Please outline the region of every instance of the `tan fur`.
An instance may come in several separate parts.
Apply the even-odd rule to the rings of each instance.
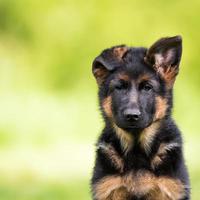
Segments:
[[[113,200],[110,196],[114,190],[116,190],[122,187],[122,178],[119,176],[108,176],[102,179],[94,185],[93,190],[95,198],[95,199],[100,200]]]
[[[156,68],[157,71],[162,77],[166,82],[168,90],[169,89],[171,89],[175,81],[175,79],[179,71],[179,70],[177,66],[168,66],[164,67],[157,65],[155,65],[154,68]]]
[[[118,189],[114,190],[111,194],[106,200],[126,200],[130,198],[130,192],[129,194],[126,188],[127,187],[121,187]]]
[[[168,107],[167,101],[166,99],[159,96],[157,96],[156,99],[156,111],[154,119],[154,121],[162,119],[165,115]]]
[[[161,165],[163,161],[163,157],[162,154],[156,154],[158,155],[154,155],[156,156],[152,159],[151,164],[152,169],[154,169],[160,165],[160,163]]]
[[[125,183],[123,183],[127,188],[127,189],[129,192],[138,196],[143,196],[148,193],[156,187],[154,177],[152,174],[148,173],[145,171],[144,171],[141,170],[136,173],[137,172],[131,172],[128,174],[124,176],[123,181]]]
[[[124,162],[123,160],[119,155],[114,148],[114,147],[109,144],[104,143],[100,143],[99,146],[99,147],[108,157],[111,161],[112,163],[120,172],[121,174],[124,170]]]
[[[113,52],[117,59],[118,58],[120,60],[121,60],[125,53],[126,53],[128,49],[129,48],[125,46],[123,47],[115,47],[113,51]]]
[[[163,196],[163,200],[178,200],[184,198],[185,194],[185,187],[181,182],[180,180],[174,179],[167,177],[161,177],[157,179],[157,183],[160,190]]]
[[[123,178],[124,184],[127,188],[127,190],[131,193],[141,197],[145,196],[147,200],[178,200],[184,197],[185,193],[185,188],[184,186],[179,180],[168,177],[164,177],[164,176],[160,177],[156,177],[156,176],[146,171],[145,171],[140,170],[142,171],[140,171],[136,173],[130,173]]]
[[[153,158],[151,162],[151,166],[153,170],[154,169],[161,164],[162,164],[162,163],[165,158],[167,154],[167,151],[169,151],[179,146],[181,146],[177,143],[172,143],[166,144],[168,143],[164,143],[160,144],[160,145],[156,154]]]
[[[125,153],[127,153],[133,145],[133,136],[129,133],[120,128],[113,122],[112,121],[113,125],[114,130],[115,128],[116,133],[120,140]],[[102,102],[102,106],[104,111],[109,118],[113,121],[112,108],[111,109],[112,104],[112,100],[111,96],[109,96],[105,98]]]
[[[159,96],[157,96],[156,99],[156,111],[153,122],[150,126],[144,129],[140,135],[139,141],[142,148],[144,148],[145,152],[148,153],[149,153],[151,149],[151,145],[158,129],[160,125],[160,120],[165,116],[167,108],[168,107],[167,100]]]
[[[141,146],[145,151],[148,154],[149,153],[151,149],[151,145],[155,136],[160,125],[160,123],[161,122],[157,121],[153,123],[148,127],[143,130],[140,135],[139,140]]]
[[[108,70],[107,70],[103,67],[98,67],[100,68],[96,68],[93,73],[94,73],[94,75],[98,84],[101,85],[104,81],[108,74],[109,73]]]
[[[137,83],[142,83],[140,82],[151,80],[151,77],[147,74],[142,74],[142,76],[141,74],[137,80]]]
[[[119,73],[118,76],[119,79],[126,81],[130,81],[130,77],[126,74],[122,73]]]
[[[94,69],[93,73],[95,77],[98,84],[99,85],[101,85],[105,80],[109,73],[109,72],[105,67],[99,66],[100,67],[96,67],[96,69]],[[117,47],[113,49],[113,54],[115,58],[119,61],[121,61],[123,57],[123,56],[127,51],[129,48],[125,46],[123,47]]]
[[[102,102],[102,105],[103,109],[108,117],[112,118],[112,110],[111,106],[112,104],[112,100],[111,96],[106,97]]]
[[[158,177],[147,171],[141,170],[136,172],[131,172],[123,176],[108,176],[99,181],[94,187],[94,192],[96,200],[126,200],[126,198],[132,195],[136,195],[139,197],[144,197],[148,200],[178,200],[184,198],[185,194],[185,190],[186,186],[183,185],[180,180],[169,177],[162,176]]]
[[[132,135],[129,133],[120,128],[115,124],[113,124],[114,130],[115,128],[116,133],[120,140],[123,150],[124,150],[125,154],[132,148],[134,141],[133,135]]]

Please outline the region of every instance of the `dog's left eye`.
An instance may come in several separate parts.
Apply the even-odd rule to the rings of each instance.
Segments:
[[[143,90],[148,91],[152,90],[153,88],[153,86],[148,83],[142,83],[140,88]]]

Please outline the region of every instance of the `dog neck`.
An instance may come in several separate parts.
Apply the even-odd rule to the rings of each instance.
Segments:
[[[123,129],[122,129],[115,124],[113,124],[113,128],[116,134],[119,139],[124,153],[126,154],[132,149],[135,144],[139,144],[142,150],[143,149],[147,155],[148,154],[152,151],[151,150],[152,144],[155,137],[161,124],[161,120],[154,121],[151,125],[144,129],[139,132],[140,133],[135,134],[128,132]]]

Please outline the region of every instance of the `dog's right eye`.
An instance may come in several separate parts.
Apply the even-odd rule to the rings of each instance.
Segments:
[[[115,89],[119,90],[123,89],[123,85],[121,84],[116,84],[115,87]]]
[[[128,83],[122,80],[121,80],[117,82],[114,87],[117,91],[118,90],[126,89],[128,85]]]
[[[127,82],[123,80],[115,80],[111,81],[109,88],[110,88],[110,91],[118,90],[122,90],[127,89],[128,86],[128,82]]]

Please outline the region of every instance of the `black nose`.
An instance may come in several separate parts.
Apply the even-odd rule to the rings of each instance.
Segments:
[[[138,109],[127,109],[126,111],[125,109],[124,116],[127,121],[138,121],[140,119],[141,113]]]

